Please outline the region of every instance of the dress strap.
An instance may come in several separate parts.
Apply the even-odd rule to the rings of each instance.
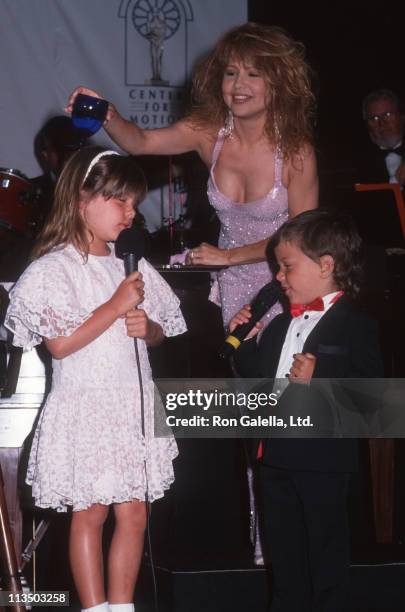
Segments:
[[[215,165],[217,161],[223,146],[225,139],[225,135],[224,128],[221,128],[218,133],[217,139],[213,150],[211,163],[213,167]]]
[[[283,159],[282,153],[280,148],[278,145],[275,152],[275,185],[280,184],[282,181]]]

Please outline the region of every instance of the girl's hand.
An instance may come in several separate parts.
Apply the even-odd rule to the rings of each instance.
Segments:
[[[238,325],[241,325],[250,321],[251,315],[251,308],[250,304],[247,304],[232,318],[229,324],[229,331],[232,333]],[[263,327],[263,323],[257,322],[256,324],[249,333],[244,340],[247,340],[255,336]]]
[[[202,242],[199,246],[192,249],[187,253],[186,264],[191,265],[229,265],[229,251],[226,249],[221,249],[210,244]]]
[[[305,384],[309,384],[313,374],[316,363],[316,358],[313,354],[309,353],[303,354],[295,354],[293,364],[290,370],[290,377],[289,377],[292,382],[296,382]]]
[[[131,337],[144,339],[148,346],[156,346],[163,340],[164,336],[163,331],[160,325],[148,318],[147,315],[143,309],[134,309],[127,312],[125,316],[125,322],[127,329],[127,335]]]
[[[127,330],[127,335],[130,337],[146,339],[150,330],[151,321],[149,319],[145,311],[141,309],[133,309],[128,311],[125,316],[125,322]]]
[[[144,283],[142,279],[142,274],[139,272],[133,272],[123,281],[121,283],[109,301],[110,304],[116,312],[118,317],[125,316],[127,312],[139,305],[144,299]]]
[[[80,86],[73,91],[69,97],[67,107],[66,105],[65,111],[70,114],[72,113],[73,107],[74,102],[78,94],[83,94],[91,96],[98,98],[103,99],[102,96],[95,91],[84,87]],[[104,124],[108,123],[111,119],[115,116],[116,112],[115,106],[109,102],[108,107],[106,118]]]

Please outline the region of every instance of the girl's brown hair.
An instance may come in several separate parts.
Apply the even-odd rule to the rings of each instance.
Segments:
[[[86,227],[80,212],[80,202],[84,199],[90,199],[101,194],[107,199],[134,195],[138,203],[144,198],[147,189],[145,177],[132,156],[106,155],[99,159],[86,177],[89,166],[95,156],[105,150],[101,147],[86,147],[76,152],[65,165],[60,175],[56,186],[53,205],[47,221],[36,242],[32,255],[32,259],[36,259],[49,252],[56,247],[61,247],[73,243],[86,258],[89,252],[89,241]]]
[[[193,106],[189,121],[198,128],[218,129],[226,124],[228,110],[222,98],[222,81],[225,69],[231,59],[251,64],[262,74],[268,85],[269,104],[267,109],[266,134],[270,141],[279,146],[285,159],[298,155],[305,144],[312,144],[313,138],[312,130],[315,105],[315,98],[311,88],[310,68],[305,59],[304,47],[300,42],[294,41],[282,28],[258,24],[250,22],[230,30],[219,41],[211,53],[200,63],[195,72],[193,80]]]

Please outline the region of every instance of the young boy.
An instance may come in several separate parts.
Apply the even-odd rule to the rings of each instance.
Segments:
[[[288,379],[289,383],[280,396],[276,411],[282,415],[283,407],[298,405],[315,393],[310,384],[311,378],[370,378],[383,376],[376,325],[372,320],[356,311],[350,300],[359,290],[361,240],[349,218],[323,210],[312,210],[298,215],[284,224],[271,238],[267,252],[270,264],[276,259],[279,269],[276,277],[289,301],[291,312],[279,315],[269,325],[258,342],[252,337],[244,342],[236,354],[235,365],[241,376]],[[355,439],[274,438],[263,440],[260,474],[264,506],[264,531],[273,573],[273,595],[271,612],[336,612],[345,610],[345,598],[349,569],[349,538],[346,504],[350,473],[357,469],[357,443]],[[250,318],[249,307],[245,307],[231,320],[230,331]],[[261,329],[258,323],[254,331]]]

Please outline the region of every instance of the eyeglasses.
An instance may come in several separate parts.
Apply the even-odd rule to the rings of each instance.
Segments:
[[[378,124],[383,121],[388,121],[398,114],[398,112],[396,111],[388,111],[380,114],[370,115],[366,116],[366,121],[370,124]]]

